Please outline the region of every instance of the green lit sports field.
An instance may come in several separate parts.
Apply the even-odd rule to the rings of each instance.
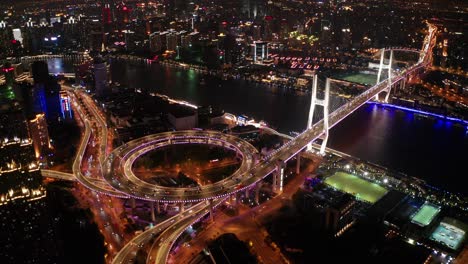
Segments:
[[[353,195],[357,198],[371,203],[375,203],[377,201],[386,194],[387,190],[383,187],[374,183],[365,180],[354,175],[342,172],[336,172],[335,174],[325,179],[325,183],[339,190]]]
[[[341,75],[337,78],[347,81],[361,84],[374,85],[376,82],[377,76],[372,74],[357,73],[353,73],[355,74],[351,74]]]
[[[439,213],[440,209],[440,208],[430,204],[426,203],[425,203],[412,218],[412,222],[424,227],[425,226],[429,225],[437,214]]]

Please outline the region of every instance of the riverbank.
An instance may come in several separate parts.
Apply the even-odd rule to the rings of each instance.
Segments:
[[[374,101],[370,101],[366,103],[372,105],[377,105],[386,108],[391,108],[410,112],[430,117],[434,117],[437,118],[454,122],[467,126],[468,126],[468,121],[466,120],[434,113],[426,111],[424,111],[412,108],[401,106],[393,104],[385,103]]]

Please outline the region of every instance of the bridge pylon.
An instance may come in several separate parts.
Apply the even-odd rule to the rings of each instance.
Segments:
[[[386,91],[385,103],[388,103],[388,101],[390,94],[392,86],[392,72],[393,54],[393,50],[390,50],[390,56],[388,70],[388,87]]]
[[[382,49],[380,53],[380,59],[379,70],[377,73],[377,83],[380,83],[382,75],[382,70],[385,68],[389,69],[388,70],[388,87],[385,91],[387,92],[387,95],[385,95],[385,102],[388,103],[388,99],[390,98],[390,92],[392,89],[392,74],[393,54],[393,50],[390,50],[390,56],[389,60],[388,65],[384,65],[385,53],[385,49]],[[375,100],[377,101],[379,100],[379,96],[377,93],[375,96]]]
[[[320,154],[325,155],[325,150],[329,135],[329,100],[330,84],[330,80],[328,77],[326,80],[324,99],[317,99],[317,84],[318,78],[315,74],[313,78],[313,83],[310,108],[308,120],[307,129],[311,129],[313,125],[313,117],[316,104],[317,105],[323,106],[324,112],[323,110],[324,118],[323,116],[324,126],[324,139],[321,146],[320,150]],[[307,151],[312,151],[312,141],[307,146]]]
[[[387,78],[388,84],[388,88],[384,91],[386,91],[385,102],[388,103],[389,96],[391,91],[392,78],[392,74],[393,54],[393,50],[390,50],[390,54],[389,61],[388,65],[384,65],[385,51],[385,49],[381,49],[381,53],[379,67],[377,77],[377,85],[381,80],[382,70],[385,68],[389,69],[388,70],[388,80]],[[375,95],[375,99],[376,101],[380,98],[378,98],[378,94]]]

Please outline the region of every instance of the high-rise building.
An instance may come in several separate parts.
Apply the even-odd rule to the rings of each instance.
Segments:
[[[44,61],[36,61],[31,64],[32,75],[35,84],[40,83],[46,83],[49,78],[48,64]]]
[[[259,25],[253,25],[252,30],[252,37],[254,41],[262,40],[261,39],[261,26]]]
[[[13,34],[14,40],[19,41],[17,42],[23,43],[23,39],[22,35],[21,30],[20,28],[16,28],[14,29],[13,30]]]
[[[89,34],[89,49],[93,51],[100,51],[103,49],[104,39],[104,34],[100,31],[91,31]]]
[[[192,35],[190,34],[185,34],[181,35],[181,46],[185,48],[187,48],[191,47],[192,43],[191,39]]]
[[[111,26],[112,24],[112,16],[111,11],[110,4],[103,4],[102,13],[102,18],[103,28],[104,32],[110,32],[112,28]]]
[[[269,58],[268,49],[268,42],[262,41],[257,41],[252,45],[253,51],[253,58],[254,62],[263,62],[263,61],[268,59]]]
[[[106,90],[107,90],[108,78],[107,66],[104,60],[100,57],[96,57],[94,60],[93,67],[94,78],[95,84],[95,93],[97,97],[101,97],[105,96]]]
[[[50,144],[50,140],[48,130],[47,122],[44,114],[42,112],[41,114],[37,114],[35,118],[29,120],[28,123],[29,128],[32,140],[33,140],[33,144],[35,156],[39,161],[41,166],[47,164],[47,156],[50,152],[52,148]]]
[[[130,7],[129,7],[122,2],[123,3],[118,4],[116,8],[116,17],[118,30],[121,31],[125,29],[127,25],[130,21],[130,15],[131,11]]]
[[[149,35],[149,39],[150,51],[154,53],[156,52],[160,52],[162,49],[161,33],[159,32],[154,32]]]
[[[41,61],[36,61],[31,65],[34,84],[33,90],[31,91],[32,95],[33,111],[33,117],[37,114],[44,113],[46,117],[49,122],[54,122],[59,120],[61,115],[60,97],[59,93],[60,93],[61,86],[57,82],[55,78],[49,75],[47,62]],[[25,107],[28,108],[28,105]]]
[[[250,19],[255,19],[259,13],[259,0],[243,0],[241,9],[243,14],[245,14],[246,17]]]
[[[174,31],[170,31],[166,36],[166,45],[167,50],[171,51],[175,51],[177,50],[178,42],[178,34]]]
[[[343,232],[352,225],[354,221],[353,214],[351,213],[356,204],[356,202],[351,195],[345,195],[340,199],[336,201],[328,207],[326,208],[325,213],[325,228],[336,236],[341,232]]]
[[[273,40],[272,39],[273,29],[272,30],[273,24],[273,17],[269,15],[264,17],[264,24],[263,29],[264,27],[263,34],[263,39],[269,41]]]
[[[10,100],[15,98],[14,88],[13,87],[15,78],[14,69],[9,63],[6,63],[2,69],[2,73],[4,74],[5,78],[5,83],[2,85],[0,85],[0,101],[5,100]]]

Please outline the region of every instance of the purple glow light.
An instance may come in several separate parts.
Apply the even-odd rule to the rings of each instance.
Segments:
[[[372,104],[380,106],[398,109],[405,111],[422,114],[425,115],[436,117],[442,119],[448,120],[454,122],[458,122],[468,126],[468,121],[461,119],[456,118],[442,115],[429,112],[415,109],[396,105],[371,101],[368,102],[368,104]]]

